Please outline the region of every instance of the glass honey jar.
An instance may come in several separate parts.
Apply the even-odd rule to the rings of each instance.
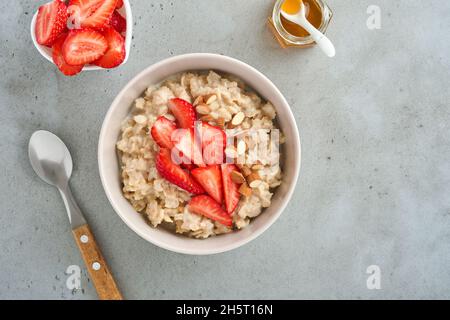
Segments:
[[[284,1],[285,0],[277,0],[272,11],[272,16],[268,18],[268,23],[269,27],[282,47],[284,48],[291,47],[309,47],[315,44],[314,40],[310,36],[308,32],[301,27],[285,19],[281,14],[281,7]],[[322,33],[325,33],[327,29],[333,14],[331,10],[325,2],[321,0],[303,0],[303,4],[305,5],[306,15],[307,20]]]

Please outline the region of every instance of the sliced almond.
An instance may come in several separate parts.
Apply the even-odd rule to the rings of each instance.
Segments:
[[[204,97],[202,96],[197,96],[194,101],[193,104],[193,106],[196,106],[204,103]]]
[[[240,172],[236,171],[232,171],[230,175],[231,175],[231,177],[232,181],[236,183],[241,184],[245,183],[246,181],[245,177]]]
[[[135,122],[139,124],[143,124],[147,121],[147,117],[143,115],[135,115],[137,116],[133,116],[135,117],[133,118]]]
[[[206,121],[207,122],[216,120],[209,114],[208,114],[203,116],[199,119],[202,121]]]
[[[245,117],[245,114],[242,112],[238,112],[232,119],[231,123],[233,124],[231,125],[237,126],[241,124]]]
[[[255,180],[251,182],[250,181],[249,186],[252,188],[256,188],[260,186],[262,182],[261,180]]]
[[[243,183],[240,187],[238,191],[239,191],[239,193],[247,197],[250,197],[252,193],[252,189],[245,183]]]
[[[196,106],[196,111],[200,114],[205,115],[209,114],[211,110],[210,109],[208,106],[209,105],[204,104],[200,104]]]
[[[210,95],[206,95],[204,98],[205,103],[209,105],[210,104],[216,101],[217,99],[217,95],[215,94],[208,94]]]
[[[269,187],[271,188],[275,188],[281,185],[281,180],[277,180],[279,181],[276,181],[270,184]]]
[[[260,177],[258,173],[254,172],[250,173],[247,177],[247,181],[248,181],[250,186],[253,181],[260,181],[261,178]]]
[[[217,111],[220,107],[219,103],[216,101],[214,102],[213,102],[209,104],[208,103],[209,108],[213,111]]]
[[[252,166],[252,170],[260,170],[264,168],[265,167],[261,164],[257,164]]]
[[[249,167],[245,166],[241,166],[241,171],[245,177],[250,176],[248,175],[252,174],[252,170]]]

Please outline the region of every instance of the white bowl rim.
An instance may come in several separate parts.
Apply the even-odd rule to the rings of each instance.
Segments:
[[[237,59],[223,55],[212,53],[188,53],[164,59],[149,66],[132,78],[119,93],[113,101],[107,112],[103,122],[99,137],[98,151],[99,174],[106,195],[114,210],[128,227],[142,238],[157,246],[167,250],[179,253],[193,255],[206,255],[222,253],[235,249],[244,245],[255,239],[267,230],[279,217],[283,213],[293,194],[298,181],[301,164],[301,146],[298,128],[293,114],[286,99],[276,86],[263,74],[253,67]],[[213,58],[221,60],[225,62],[238,64],[240,66],[255,73],[266,81],[279,96],[286,107],[284,111],[288,113],[288,118],[292,126],[296,133],[293,140],[299,161],[294,163],[294,179],[284,197],[284,200],[276,212],[264,226],[254,232],[249,236],[240,240],[218,249],[199,250],[193,249],[180,248],[159,240],[140,230],[140,228],[126,218],[126,214],[122,213],[119,206],[115,200],[110,194],[109,187],[106,183],[104,175],[104,162],[102,150],[104,150],[104,143],[106,132],[106,127],[110,120],[122,96],[143,76],[167,64],[176,63],[180,60],[194,58]],[[220,235],[225,238],[228,235]],[[208,241],[207,240],[197,240],[199,241]]]
[[[125,38],[125,45],[126,55],[124,60],[117,68],[125,64],[128,60],[130,52],[132,39],[133,27],[133,21],[131,7],[129,0],[123,0],[124,6],[117,11],[125,11],[127,27]],[[38,11],[37,9],[32,18],[30,28],[31,35],[32,41],[34,45],[40,54],[47,60],[51,63],[54,64],[52,56],[48,54],[45,50],[45,46],[38,44],[36,39],[35,32],[35,27]],[[83,67],[82,71],[108,70],[110,70],[98,66],[92,65],[87,65]]]

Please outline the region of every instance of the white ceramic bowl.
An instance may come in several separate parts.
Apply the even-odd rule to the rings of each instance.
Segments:
[[[291,197],[295,187],[300,168],[301,155],[299,134],[294,117],[286,100],[272,82],[261,73],[252,67],[242,62],[232,58],[215,54],[196,53],[177,56],[161,61],[147,68],[130,81],[114,100],[107,113],[100,134],[98,150],[99,171],[102,183],[107,196],[116,212],[128,226],[143,238],[152,243],[163,248],[180,253],[202,255],[224,252],[238,247],[247,243],[261,234],[280,216]],[[272,102],[278,113],[278,124],[288,139],[282,149],[283,183],[275,192],[271,206],[242,230],[202,240],[194,239],[172,233],[161,228],[154,228],[149,226],[141,215],[137,213],[122,194],[116,145],[119,136],[122,121],[128,116],[135,99],[141,96],[148,86],[160,82],[169,76],[188,70],[192,71],[203,70],[214,70],[235,75],[244,81],[264,98]]]
[[[133,24],[131,8],[129,0],[124,0],[123,3],[124,3],[123,7],[118,10],[119,13],[126,18],[127,26],[126,25],[125,43],[126,55],[124,60],[119,67],[126,63],[128,59],[131,47],[132,34]],[[54,64],[52,57],[52,49],[46,46],[38,44],[36,39],[35,32],[35,26],[38,12],[37,10],[32,19],[31,24],[31,28],[30,30],[33,43],[41,55],[50,62]],[[93,65],[86,65],[81,71],[104,70],[109,70]]]

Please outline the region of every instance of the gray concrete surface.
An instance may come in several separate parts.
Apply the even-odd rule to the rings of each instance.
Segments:
[[[59,135],[71,150],[75,164],[72,187],[126,298],[133,299],[272,298],[276,299],[317,298],[335,299],[342,298],[450,298],[450,113],[449,109],[450,39],[450,2],[437,0],[424,2],[376,0],[350,1],[328,0],[335,14],[328,33],[338,49],[336,59],[327,59],[318,49],[282,50],[264,25],[273,1],[214,0],[176,1],[132,0],[135,23],[131,58],[125,66],[108,72],[87,72],[75,78],[65,78],[33,48],[29,32],[30,19],[41,1],[0,1],[0,64],[0,151],[0,299],[96,299],[96,294],[83,266],[82,290],[72,292],[66,288],[66,267],[83,264],[72,238],[63,205],[56,191],[43,183],[35,176],[28,162],[26,148],[29,137],[36,129],[48,129]],[[113,211],[102,189],[97,168],[97,141],[103,117],[117,92],[143,68],[167,57],[188,52],[217,52],[241,59],[262,71],[280,88],[290,102],[299,125],[303,148],[302,170],[295,194],[283,215],[266,233],[252,243],[229,253],[199,257],[175,254],[153,246],[134,234]],[[370,31],[366,26],[367,7],[373,4],[381,6],[382,29]],[[366,267],[377,264],[381,270],[381,290],[368,290]]]

